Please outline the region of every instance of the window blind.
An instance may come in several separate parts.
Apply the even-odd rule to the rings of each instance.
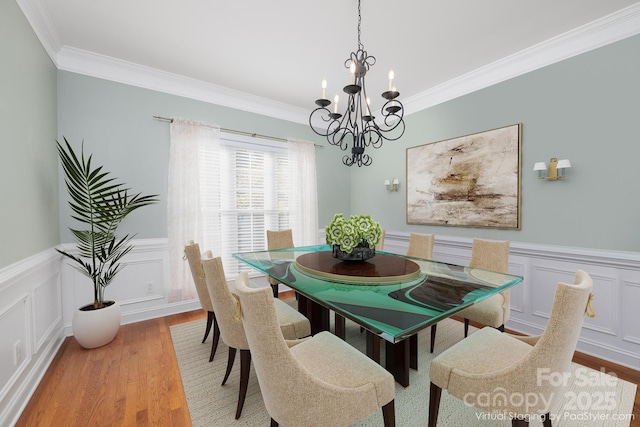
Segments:
[[[270,141],[267,145],[242,143],[222,138],[219,153],[204,144],[200,147],[200,199],[204,214],[201,228],[205,248],[211,248],[215,256],[221,256],[227,279],[234,279],[240,271],[254,271],[244,263],[239,263],[232,257],[233,253],[267,249],[266,230],[280,230],[289,228],[289,187],[290,183],[288,158],[285,146],[279,147]]]

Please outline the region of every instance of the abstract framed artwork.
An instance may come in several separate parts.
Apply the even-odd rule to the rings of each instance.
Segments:
[[[407,224],[417,224],[506,229],[521,229],[521,145],[522,123],[512,125],[446,140],[408,148],[406,152],[407,178]]]

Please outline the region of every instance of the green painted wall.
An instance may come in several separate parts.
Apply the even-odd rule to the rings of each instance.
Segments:
[[[635,36],[422,111],[406,117],[407,130],[401,141],[388,143],[373,153],[374,163],[370,168],[354,169],[351,174],[352,213],[368,212],[375,216],[386,229],[471,237],[482,237],[543,244],[640,252],[640,200],[638,186],[640,179],[640,138],[637,124],[640,116],[640,36]],[[406,148],[500,127],[515,123],[523,123],[522,148],[522,227],[520,231],[408,225],[406,221]],[[572,164],[567,181],[540,181],[532,170],[535,161],[548,161],[552,157],[569,158]],[[401,184],[399,193],[388,193],[383,186],[383,180],[399,177]]]
[[[58,211],[57,160],[54,142],[56,137],[56,68],[43,48],[15,1],[0,1],[0,55],[2,62],[0,69],[0,144],[0,249],[0,268],[4,267],[55,246],[59,242]]]
[[[298,124],[190,99],[67,72],[58,71],[58,118],[59,138],[66,137],[73,146],[79,147],[84,139],[85,152],[93,154],[95,160],[137,192],[160,194],[161,203],[137,211],[123,223],[123,232],[136,233],[138,238],[167,237],[166,203],[170,136],[169,124],[152,119],[154,115],[166,117],[180,117],[219,125],[226,128],[285,138],[298,138],[323,144],[323,140],[312,132],[307,125]],[[320,226],[329,222],[336,208],[347,212],[350,206],[349,182],[350,172],[346,167],[336,167],[340,161],[341,154],[328,147],[316,148]],[[61,214],[60,229],[63,243],[73,241],[67,228],[73,224],[69,217],[70,211],[67,205],[66,191],[60,177],[61,195],[60,210]]]
[[[640,152],[640,143],[636,126],[640,93],[640,36],[636,36],[521,76],[406,117],[407,131],[401,141],[385,143],[382,148],[373,152],[374,164],[367,168],[346,168],[339,162],[343,153],[327,144],[303,125],[68,72],[57,72],[15,2],[0,2],[0,55],[7,59],[0,68],[0,119],[3,130],[0,164],[0,224],[0,268],[63,242],[70,242],[67,200],[58,171],[54,140],[66,136],[77,148],[84,139],[87,151],[137,191],[160,194],[163,202],[135,213],[124,226],[125,232],[137,232],[139,238],[166,237],[166,198],[169,125],[151,119],[155,115],[183,117],[263,134],[306,139],[326,146],[317,152],[320,227],[329,222],[334,213],[371,213],[387,230],[424,232],[469,237],[474,236],[544,244],[630,251],[640,251],[640,231],[636,225],[640,204],[635,188],[640,172],[636,165]],[[405,216],[406,148],[512,124],[523,122],[522,230],[503,230],[407,225]],[[573,166],[566,181],[556,182],[537,181],[532,163],[555,157],[571,159]],[[396,177],[401,179],[400,193],[387,193],[382,181]]]

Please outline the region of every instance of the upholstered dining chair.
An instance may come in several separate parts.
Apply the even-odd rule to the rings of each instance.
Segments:
[[[375,250],[378,251],[383,251],[384,249],[385,231],[386,230],[381,230],[381,234],[380,238],[378,242],[375,246]]]
[[[510,312],[510,290],[507,289],[480,302],[466,308],[456,314],[464,318],[464,338],[468,335],[469,322],[473,321],[486,326],[490,326],[498,329],[504,332],[504,325],[509,318]],[[510,241],[503,241],[489,240],[473,238],[471,257],[468,266],[470,267],[496,271],[502,273],[508,273],[509,251]],[[433,352],[435,341],[437,323],[431,327],[431,352]]]
[[[292,233],[291,229],[277,231],[273,230],[266,230],[268,250],[290,248],[294,247]],[[273,291],[273,295],[276,299],[278,296],[279,290],[278,290],[280,282],[278,280],[271,277],[266,277]]]
[[[414,233],[410,233],[409,243],[406,255],[408,256],[427,259],[432,259],[433,255],[434,239],[434,234],[426,234]]]
[[[202,343],[205,342],[212,328],[213,330],[212,345],[209,362],[213,361],[218,345],[220,335],[211,300],[205,279],[204,270],[202,266],[199,244],[191,240],[185,247],[184,252],[189,264],[192,277],[194,281],[197,293],[201,306],[207,313],[207,321],[204,336]]]
[[[227,367],[222,385],[226,383],[233,366],[237,350],[240,350],[240,384],[235,419],[240,418],[247,390],[251,361],[251,354],[241,319],[237,314],[238,301],[226,279],[222,262],[220,257],[213,258],[210,251],[206,251],[202,259],[202,263],[205,274],[205,278],[218,324],[222,340],[229,348]],[[295,339],[310,336],[310,324],[307,318],[281,300],[272,298],[275,309],[277,329],[281,332],[273,332],[285,339]]]
[[[354,348],[329,332],[322,332],[303,340],[287,341],[279,333],[274,300],[266,288],[258,289],[248,287],[248,274],[242,271],[236,281],[236,291],[240,301],[240,310],[264,402],[271,419],[271,426],[348,426],[382,408],[385,427],[395,426],[395,384],[393,376],[382,367]]]
[[[589,312],[591,301],[592,280],[586,272],[577,270],[573,284],[558,283],[548,323],[543,334],[534,337],[510,335],[489,327],[485,327],[451,347],[433,359],[430,369],[429,427],[436,427],[442,389],[446,389],[449,394],[471,405],[487,411],[510,415],[514,426],[527,426],[530,418],[535,417],[543,420],[545,426],[551,427],[549,412],[555,400],[562,395],[563,381],[548,380],[550,376],[570,374],[571,362],[583,322],[584,314],[595,315]]]

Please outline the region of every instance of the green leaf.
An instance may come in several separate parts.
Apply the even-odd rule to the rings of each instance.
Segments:
[[[65,137],[63,145],[56,141],[59,156],[64,174],[65,184],[70,197],[69,205],[73,213],[71,217],[76,221],[87,226],[87,229],[69,229],[75,238],[79,256],[58,250],[63,255],[75,262],[74,267],[92,280],[94,287],[95,304],[102,305],[104,287],[108,286],[116,275],[125,266],[119,261],[134,248],[130,243],[133,237],[129,235],[119,238],[115,235],[120,223],[132,212],[141,207],[153,204],[158,202],[157,195],[143,195],[139,193],[129,196],[129,190],[103,170],[103,166],[94,167],[92,156],[85,157],[83,144],[79,157]]]

